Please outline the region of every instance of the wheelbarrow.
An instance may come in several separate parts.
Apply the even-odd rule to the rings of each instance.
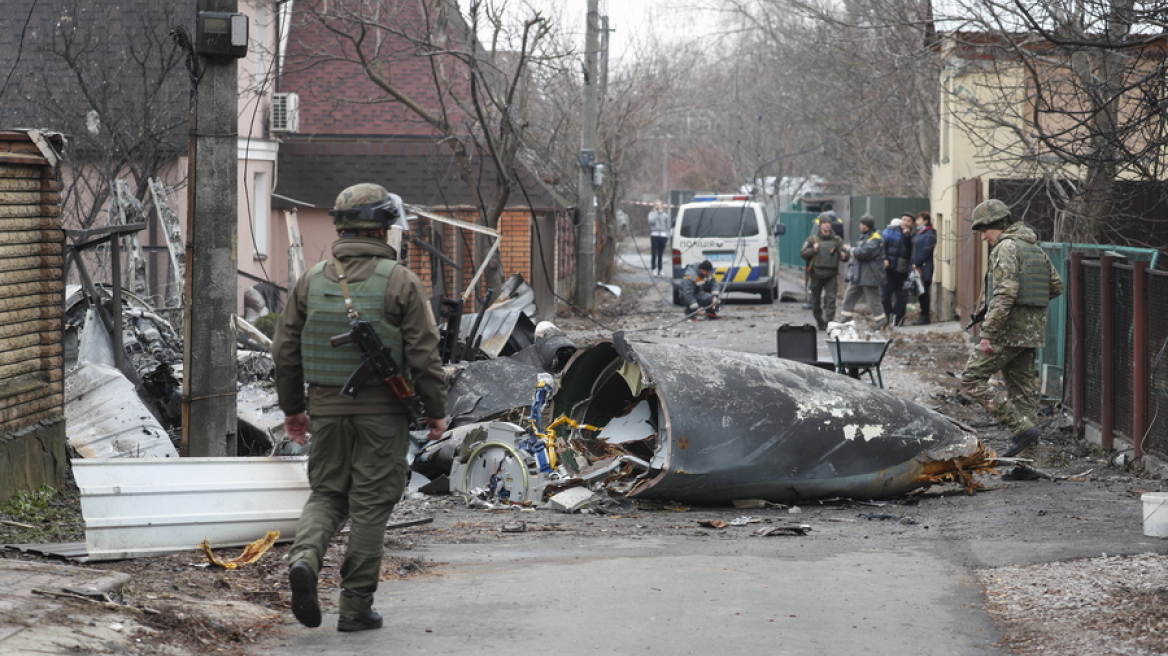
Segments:
[[[883,388],[883,382],[880,367],[887,350],[890,340],[840,340],[827,340],[827,345],[832,357],[837,373],[845,374],[855,379],[859,379],[866,374],[872,384]]]

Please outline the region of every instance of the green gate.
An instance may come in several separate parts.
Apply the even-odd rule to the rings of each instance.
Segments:
[[[789,211],[779,212],[779,222],[785,226],[786,232],[780,239],[779,254],[779,262],[781,266],[793,269],[803,269],[806,263],[800,256],[800,251],[805,240],[812,234],[815,220],[819,213]]]

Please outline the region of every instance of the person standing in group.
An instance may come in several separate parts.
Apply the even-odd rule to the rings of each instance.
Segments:
[[[312,430],[308,467],[311,494],[301,514],[289,556],[293,614],[304,626],[317,627],[322,621],[316,581],[331,540],[346,519],[352,520],[341,570],[338,631],[358,631],[381,628],[383,619],[372,606],[381,573],[385,526],[406,485],[409,436],[407,408],[379,375],[371,376],[366,386],[341,394],[350,375],[362,365],[362,349],[353,342],[334,347],[329,338],[350,332],[352,320],[366,320],[423,401],[429,440],[439,439],[445,430],[447,395],[438,348],[439,335],[422,283],[416,275],[398,262],[395,250],[385,242],[391,225],[406,225],[402,200],[376,184],[365,183],[344,189],[331,212],[339,238],[331,245],[332,258],[317,264],[297,281],[278,323],[272,350],[276,366],[276,386],[287,437],[298,444],[305,445]]]
[[[889,321],[880,301],[880,290],[885,280],[885,247],[883,235],[875,229],[875,219],[869,215],[864,215],[860,221],[860,234],[854,246],[844,246],[849,259],[846,280],[848,284],[840,314],[841,318],[846,321],[852,320],[856,317],[855,307],[862,297],[871,314],[876,328],[885,328]]]
[[[885,314],[891,317],[892,325],[899,326],[903,324],[908,295],[905,287],[911,268],[911,233],[913,225],[913,215],[905,213],[902,217],[892,220],[882,234],[885,242],[884,266],[885,270],[885,281],[881,288],[881,303]]]
[[[839,270],[839,264],[848,258],[843,240],[834,230],[831,221],[822,221],[817,223],[817,231],[804,242],[800,254],[807,263],[806,269],[808,276],[811,308],[819,330],[826,330],[827,322],[835,320]]]
[[[664,210],[662,201],[655,201],[648,217],[651,245],[651,261],[650,268],[654,274],[659,277],[663,275],[663,257],[670,235],[671,221],[669,212]]]
[[[913,325],[928,325],[931,320],[931,298],[930,293],[934,270],[934,253],[937,242],[937,235],[931,221],[931,214],[926,211],[920,211],[915,218],[916,229],[912,239],[912,267],[920,277],[923,288],[923,292],[919,294],[918,301],[920,308],[920,315]]]
[[[972,226],[991,247],[984,289],[984,303],[973,320],[982,322],[980,339],[974,348],[961,375],[962,390],[978,402],[1013,434],[1011,445],[1003,455],[1009,457],[1017,456],[1039,439],[1035,402],[1036,388],[1035,363],[1036,349],[1045,343],[1047,305],[1050,300],[1063,293],[1063,283],[1044,251],[1038,246],[1036,233],[1024,224],[1013,220],[1008,206],[1000,200],[990,199],[974,208]],[[997,393],[990,385],[990,377],[999,372],[1005,384],[1004,393]],[[1005,478],[1021,477],[1016,469]]]
[[[843,240],[844,234],[844,221],[840,219],[835,211],[829,210],[820,213],[813,222],[813,227],[812,234],[816,234],[818,230],[818,225],[825,222],[831,225],[835,233]]]

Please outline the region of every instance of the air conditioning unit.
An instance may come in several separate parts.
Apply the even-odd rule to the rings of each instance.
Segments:
[[[270,133],[294,133],[299,131],[299,97],[297,93],[291,92],[273,93],[270,109]]]

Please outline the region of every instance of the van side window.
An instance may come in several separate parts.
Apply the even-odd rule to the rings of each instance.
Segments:
[[[729,238],[753,236],[759,234],[759,226],[753,208],[745,207],[717,207],[689,209],[678,219],[681,223],[680,236],[688,238],[705,238],[710,237]]]

